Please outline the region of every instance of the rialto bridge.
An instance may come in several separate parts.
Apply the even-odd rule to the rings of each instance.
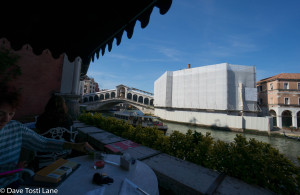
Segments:
[[[152,93],[141,90],[123,85],[119,85],[115,87],[117,88],[116,89],[108,90],[103,90],[99,92],[97,92],[93,94],[86,94],[82,97],[81,102],[81,106],[86,108],[85,109],[85,110],[90,111],[94,110],[95,111],[108,110],[113,107],[113,106],[121,103],[125,103],[133,105],[141,111],[145,113],[153,113],[154,111],[154,106],[153,102],[154,100],[153,95]]]

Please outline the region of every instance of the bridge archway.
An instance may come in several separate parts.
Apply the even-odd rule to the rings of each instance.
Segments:
[[[123,98],[125,98],[125,87],[119,87],[117,90],[118,95],[119,93],[118,97]]]
[[[141,96],[139,96],[138,101],[139,103],[143,103],[143,97]]]
[[[102,94],[100,94],[100,100],[104,100],[104,95]]]
[[[127,94],[127,99],[131,99],[130,100],[132,99],[132,94],[130,93]]]
[[[94,101],[100,100],[99,99],[99,98],[96,94],[94,97]]]
[[[109,99],[110,98],[110,94],[108,93],[105,94],[105,99]]]
[[[111,94],[111,98],[115,98],[116,95],[115,92],[112,92]]]
[[[144,100],[144,104],[148,105],[149,103],[149,98],[145,98]]]
[[[92,95],[91,97],[90,95],[89,100],[91,102],[94,100]]]
[[[137,101],[137,95],[135,93],[133,96],[133,100],[132,98],[133,101]]]
[[[110,99],[103,102],[96,104],[96,102],[92,103],[96,106],[90,107],[86,110],[91,111],[97,111],[110,110],[113,106],[124,103],[128,104],[144,113],[153,113],[154,108],[148,108],[139,103],[135,102],[134,102],[131,100],[129,101],[125,99],[126,100],[118,99]]]
[[[152,98],[150,101],[150,105],[153,106],[153,104],[154,100]]]

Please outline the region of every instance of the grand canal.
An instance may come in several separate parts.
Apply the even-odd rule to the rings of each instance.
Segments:
[[[245,133],[238,133],[243,135],[248,139],[253,138],[259,141],[260,141],[271,144],[274,147],[278,149],[281,153],[285,155],[293,162],[298,164],[297,160],[297,156],[300,156],[300,141],[289,139],[282,137],[278,137],[261,135],[257,135]],[[170,122],[164,122],[164,124],[168,125],[168,130],[165,135],[170,135],[172,132],[176,130],[183,133],[186,133],[188,129],[194,130],[203,134],[206,134],[206,132],[210,132],[212,137],[216,140],[221,140],[227,142],[232,142],[236,136],[237,132],[236,132],[217,130],[206,128],[189,125],[181,124]]]
[[[281,153],[285,155],[293,162],[297,164],[298,164],[297,157],[300,156],[300,141],[289,139],[282,137],[278,137],[262,135],[258,135],[246,133],[242,133],[229,131],[218,130],[190,125],[176,123],[163,121],[164,124],[169,126],[165,136],[169,136],[175,130],[185,134],[189,129],[199,132],[203,134],[206,134],[206,132],[210,132],[211,136],[215,139],[213,140],[219,140],[227,142],[233,142],[235,137],[237,133],[241,134],[247,138],[247,140],[253,138],[259,141],[260,141],[271,144],[274,147],[278,149]],[[112,114],[104,113],[101,114],[113,116],[112,115]]]

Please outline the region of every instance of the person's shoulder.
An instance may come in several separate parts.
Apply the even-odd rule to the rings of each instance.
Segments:
[[[5,125],[4,130],[8,130],[13,132],[15,130],[19,129],[19,127],[23,124],[18,121],[14,120],[11,120]]]
[[[10,120],[8,123],[8,125],[13,126],[18,126],[22,125],[22,123],[18,121],[14,120]]]

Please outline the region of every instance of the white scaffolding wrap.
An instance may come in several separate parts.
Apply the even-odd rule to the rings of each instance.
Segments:
[[[255,96],[255,91],[249,88],[255,88],[256,78],[255,67],[251,66],[231,65],[227,63],[219,64],[186,69],[172,72],[170,71],[165,72],[160,78],[155,81],[154,86],[154,92],[155,106],[162,107],[185,108],[201,109],[224,110],[240,110],[241,106],[241,103],[248,104],[248,95],[246,100],[245,98],[245,94],[240,94],[239,83],[243,83],[243,87],[247,88],[247,93],[251,92],[251,102]]]

